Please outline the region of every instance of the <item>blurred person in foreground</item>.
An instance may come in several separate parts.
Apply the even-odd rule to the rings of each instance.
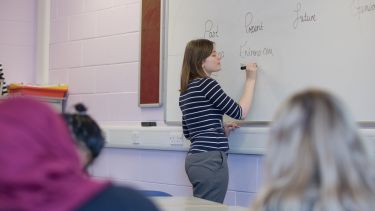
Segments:
[[[136,210],[149,211],[154,211],[158,210],[153,203],[137,191],[127,187],[113,185],[107,181],[96,181],[86,176],[82,170],[75,144],[63,119],[47,105],[30,98],[17,97],[6,100],[0,104],[0,210],[45,211],[66,211],[77,210],[82,211],[111,210],[132,211]]]
[[[324,91],[309,89],[293,95],[281,108],[271,126],[270,135],[265,162],[264,183],[257,195],[250,210],[297,211],[371,211],[375,210],[375,181],[373,171],[374,167],[370,162],[355,122],[344,108],[343,103],[331,94]]]

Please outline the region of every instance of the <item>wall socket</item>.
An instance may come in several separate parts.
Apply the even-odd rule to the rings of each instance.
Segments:
[[[138,131],[132,131],[131,134],[131,140],[134,145],[139,145],[140,143],[140,136]]]
[[[186,142],[186,140],[182,133],[178,132],[171,132],[169,135],[169,139],[171,147],[172,146],[183,146]]]

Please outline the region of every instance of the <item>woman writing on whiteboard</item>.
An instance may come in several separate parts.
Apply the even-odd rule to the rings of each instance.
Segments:
[[[204,39],[197,39],[189,42],[185,49],[181,75],[181,82],[179,104],[182,114],[182,120],[183,134],[192,143],[185,161],[185,169],[189,179],[193,187],[193,196],[217,202],[222,203],[224,200],[228,185],[229,176],[227,162],[227,152],[229,149],[228,140],[228,136],[231,130],[239,126],[235,124],[223,124],[223,115],[225,114],[235,119],[244,119],[248,115],[252,101],[256,77],[257,65],[253,63],[246,65],[246,75],[243,94],[238,104],[223,91],[218,82],[210,77],[212,73],[220,71],[221,67],[220,61],[221,59],[215,49],[215,45],[212,41]]]

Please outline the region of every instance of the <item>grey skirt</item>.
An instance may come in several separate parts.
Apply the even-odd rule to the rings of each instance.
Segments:
[[[185,160],[185,170],[190,181],[193,187],[193,195],[200,198],[221,203],[223,203],[227,191],[228,185],[229,175],[227,161],[227,153],[220,151],[208,151],[210,152],[205,152],[190,154],[188,154]]]

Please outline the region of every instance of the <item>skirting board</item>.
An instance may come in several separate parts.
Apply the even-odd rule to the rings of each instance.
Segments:
[[[156,150],[164,150],[187,151],[189,148],[190,142],[183,137],[181,126],[163,126],[151,127],[129,126],[102,125],[103,130],[105,131],[107,142],[106,147],[115,148],[151,149]],[[230,135],[229,140],[230,149],[229,153],[242,154],[264,154],[265,152],[268,136],[268,127],[259,127],[253,128],[247,127],[243,127],[238,129]],[[366,147],[369,151],[370,155],[375,159],[375,129],[367,129],[369,128],[360,130],[365,139]]]

